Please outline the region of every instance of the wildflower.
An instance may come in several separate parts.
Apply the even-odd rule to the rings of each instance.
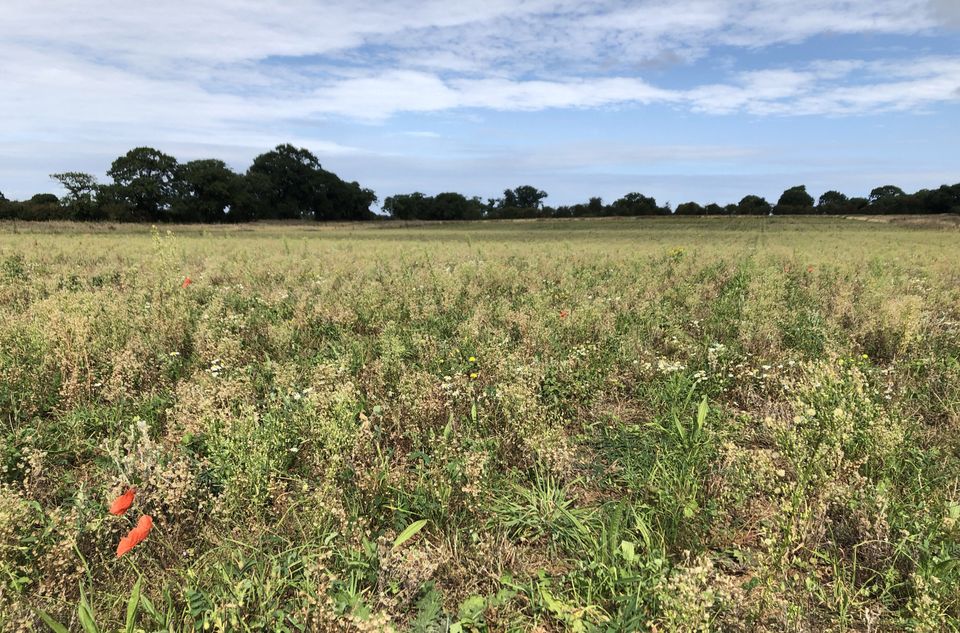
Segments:
[[[808,273],[812,273],[814,272],[814,268],[811,264],[810,266],[808,266],[807,271]]]
[[[135,493],[135,488],[129,488],[125,493],[115,499],[109,509],[109,513],[118,516],[123,515],[129,508],[132,504]]]
[[[182,288],[186,288],[192,284],[192,279],[188,276],[186,276],[183,281],[181,286]]]
[[[117,548],[117,557],[121,557],[132,549],[138,544],[146,539],[152,529],[153,525],[152,517],[148,515],[144,515],[139,520],[137,524],[126,536],[121,538]]]
[[[565,309],[560,311],[560,315],[559,315],[561,319],[565,319],[569,314],[569,310],[568,310]]]
[[[478,378],[478,374],[477,372],[474,372],[470,373],[470,378],[472,379],[476,379]]]
[[[472,356],[470,356],[468,360],[471,363],[476,363],[476,357]]]

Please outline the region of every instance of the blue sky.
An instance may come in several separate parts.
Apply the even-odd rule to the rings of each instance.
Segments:
[[[12,199],[58,189],[48,174],[73,169],[103,175],[113,158],[138,145],[150,145],[185,160],[217,156],[243,171],[255,155],[285,141],[312,149],[326,168],[374,189],[381,198],[395,193],[457,191],[486,198],[523,183],[546,189],[551,204],[577,203],[597,194],[608,201],[635,190],[677,204],[688,200],[730,202],[754,192],[774,199],[787,187],[804,183],[815,196],[830,188],[861,196],[878,184],[896,184],[910,191],[960,180],[960,0],[525,0],[447,1],[289,0],[281,4],[244,0],[171,1],[150,5],[112,0],[5,0],[0,19],[0,190]]]

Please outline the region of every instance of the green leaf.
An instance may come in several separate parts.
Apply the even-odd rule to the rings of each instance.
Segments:
[[[99,633],[99,629],[95,621],[93,610],[87,599],[82,586],[80,588],[80,601],[78,607],[78,616],[83,629],[88,633]]]
[[[465,622],[469,624],[478,624],[487,607],[486,599],[482,596],[476,595],[472,595],[465,600],[461,605],[458,611],[461,623]]]
[[[139,577],[131,592],[126,611],[126,633],[134,633],[137,610],[140,599],[142,577]]]
[[[421,519],[410,524],[397,536],[393,544],[393,548],[396,549],[416,535],[426,524],[429,521],[425,519]]]
[[[682,443],[686,443],[686,431],[680,419],[677,415],[674,415],[673,420],[679,437]]]
[[[708,397],[704,396],[701,401],[698,408],[697,421],[697,431],[699,432],[703,428],[709,409],[707,398]]]
[[[141,598],[141,603],[143,606],[145,612],[153,619],[155,623],[161,626],[165,625],[165,619],[159,612],[146,595],[142,595]]]
[[[63,625],[55,620],[44,611],[37,609],[36,611],[41,619],[50,629],[56,633],[69,633],[69,630]]]
[[[635,546],[634,543],[627,541],[622,541],[620,544],[620,549],[624,559],[629,563],[632,563],[636,558]]]

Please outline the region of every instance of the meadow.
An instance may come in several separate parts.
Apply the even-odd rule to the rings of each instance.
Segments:
[[[960,230],[954,226],[862,222],[841,217],[607,219],[421,224],[190,226],[6,223],[0,226],[0,625],[4,631],[711,631],[960,631]],[[154,519],[147,539],[119,558],[116,545],[143,514]],[[112,500],[133,485],[134,505],[122,517],[107,513]]]

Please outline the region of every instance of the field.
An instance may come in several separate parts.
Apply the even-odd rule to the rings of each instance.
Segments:
[[[960,229],[821,218],[666,218],[426,225],[166,227],[18,223],[0,227],[0,630],[44,630],[40,615],[71,630],[130,631],[796,631],[960,630]],[[144,513],[155,521],[147,540],[119,559],[116,544]],[[122,517],[106,513],[112,500],[131,485],[138,489],[132,508]]]

